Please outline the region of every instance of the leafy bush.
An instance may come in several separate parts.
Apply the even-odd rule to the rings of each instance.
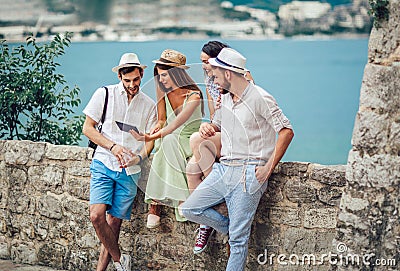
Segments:
[[[369,14],[373,16],[374,20],[374,26],[378,28],[381,27],[381,23],[388,20],[389,18],[389,10],[388,6],[389,4],[389,0],[369,0],[370,7]]]
[[[69,46],[71,34],[67,33],[63,35],[56,35],[50,43],[38,44],[33,37],[27,37],[27,43],[11,49],[4,39],[0,41],[0,139],[15,139],[22,140],[43,141],[55,144],[77,144],[81,136],[81,128],[84,120],[83,116],[73,116],[74,110],[80,103],[79,94],[80,90],[76,85],[72,90],[67,86],[63,75],[56,72],[56,68],[61,65],[54,60],[65,53],[64,48]]]

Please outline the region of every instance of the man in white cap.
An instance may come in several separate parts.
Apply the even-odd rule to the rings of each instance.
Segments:
[[[87,115],[83,127],[83,133],[93,142],[97,145],[90,168],[91,173],[90,192],[90,219],[101,242],[101,249],[97,267],[97,271],[106,269],[111,258],[113,259],[116,270],[121,271],[131,270],[129,255],[121,254],[118,243],[118,239],[122,220],[130,220],[133,203],[137,190],[137,182],[140,176],[142,158],[146,158],[153,148],[153,142],[142,143],[133,138],[129,133],[121,130],[116,123],[116,121],[136,127],[140,132],[149,132],[151,127],[155,125],[157,119],[154,101],[149,97],[140,91],[140,85],[144,70],[146,66],[141,64],[136,54],[132,53],[127,53],[122,55],[118,66],[114,67],[112,71],[117,73],[120,83],[103,87],[96,90],[83,112]],[[102,124],[101,133],[97,127]]]
[[[239,53],[231,48],[223,48],[216,58],[209,59],[209,63],[213,66],[214,83],[218,84],[226,95],[222,95],[220,109],[216,111],[212,123],[202,123],[199,132],[203,138],[213,136],[217,131],[221,131],[221,154],[220,163],[215,163],[211,172],[189,197],[181,207],[182,212],[187,219],[197,223],[207,225],[224,234],[229,234],[230,254],[226,270],[235,271],[244,270],[248,251],[248,242],[250,234],[251,225],[260,199],[267,187],[267,181],[275,167],[283,156],[294,135],[290,122],[283,113],[272,96],[262,88],[247,81],[244,75],[247,71],[245,67],[246,59]],[[224,201],[227,205],[229,218],[221,214],[211,207]]]

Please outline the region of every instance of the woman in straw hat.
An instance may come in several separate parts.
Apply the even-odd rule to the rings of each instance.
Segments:
[[[181,53],[172,49],[167,49],[162,52],[160,59],[152,61],[155,63],[154,72],[156,83],[158,117],[159,121],[149,134],[141,135],[133,131],[130,132],[136,139],[140,140],[149,141],[157,139],[155,148],[156,152],[154,155],[150,171],[146,188],[145,202],[150,203],[150,208],[147,220],[147,228],[156,228],[160,223],[160,210],[161,204],[174,206],[177,221],[187,221],[184,217],[179,214],[177,208],[180,203],[184,202],[189,195],[185,171],[187,161],[192,155],[191,149],[189,143],[190,136],[199,129],[203,114],[203,105],[201,91],[185,70],[189,68],[186,64],[186,57]]]

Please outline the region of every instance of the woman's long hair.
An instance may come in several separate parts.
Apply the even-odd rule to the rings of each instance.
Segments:
[[[167,71],[171,79],[175,85],[179,88],[194,90],[199,92],[201,100],[201,112],[204,117],[204,106],[203,97],[202,93],[200,89],[194,81],[186,71],[185,69],[168,65],[159,64],[157,63],[154,67],[154,75],[157,85],[161,91],[167,93],[174,90],[172,88],[168,89],[160,82],[157,68]]]

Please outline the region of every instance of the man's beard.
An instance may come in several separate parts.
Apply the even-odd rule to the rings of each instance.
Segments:
[[[229,93],[229,92],[231,85],[225,78],[224,80],[223,85],[219,87],[219,90],[221,94],[225,94]]]
[[[129,87],[124,86],[125,91],[126,91],[128,96],[134,96],[138,93],[139,89],[139,86],[136,86],[132,88],[127,88]]]

